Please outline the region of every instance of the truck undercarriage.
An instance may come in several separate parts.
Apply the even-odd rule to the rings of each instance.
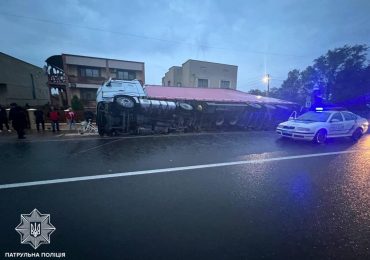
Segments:
[[[98,91],[97,106],[97,122],[99,133],[102,137],[104,134],[113,135],[122,133],[131,134],[144,134],[201,131],[228,130],[244,130],[248,129],[261,130],[265,130],[274,129],[278,123],[288,118],[292,110],[296,109],[296,105],[281,105],[277,104],[273,105],[242,102],[222,102],[202,100],[182,100],[178,99],[166,100],[158,100],[147,96],[144,90],[138,82],[121,82],[120,87],[112,90],[115,81],[111,81],[102,86]],[[131,90],[136,88],[136,94]],[[127,87],[129,83],[131,86]]]

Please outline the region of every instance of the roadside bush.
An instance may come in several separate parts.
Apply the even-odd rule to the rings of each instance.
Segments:
[[[73,111],[79,111],[84,109],[83,105],[80,99],[75,95],[72,98],[71,102],[71,106]]]

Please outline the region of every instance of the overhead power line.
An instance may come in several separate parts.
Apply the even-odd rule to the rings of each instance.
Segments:
[[[261,55],[271,55],[276,56],[293,57],[298,58],[309,57],[306,55],[296,55],[284,53],[272,52],[261,51],[255,50],[240,50],[221,47],[210,46],[208,45],[195,44],[179,41],[155,37],[139,34],[130,33],[110,30],[104,28],[100,28],[68,23],[56,21],[40,18],[21,15],[14,14],[10,13],[0,12],[0,16],[7,16],[11,17],[31,20],[39,22],[59,25],[64,26],[89,30],[93,31],[104,32],[127,37],[133,37],[143,39],[158,41],[181,45],[186,45],[201,48],[206,48],[211,49],[228,51],[232,52],[245,53]]]

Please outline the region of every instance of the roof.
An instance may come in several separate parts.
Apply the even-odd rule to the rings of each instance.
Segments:
[[[192,59],[189,59],[183,63],[183,65],[189,62],[207,63],[219,65],[228,66],[236,67],[236,68],[239,66],[235,65],[228,64],[222,63],[212,62],[208,61],[204,61]]]
[[[109,58],[97,57],[93,56],[79,55],[74,54],[62,53],[61,56],[67,56],[80,57],[84,58],[99,59],[107,60],[118,61],[125,62],[138,63],[145,64],[144,62],[136,61],[125,60],[119,59]]]
[[[1,52],[0,51],[0,55],[2,55],[8,58],[10,58],[18,61],[31,66],[39,69],[42,70],[42,68],[38,66],[25,61],[18,58],[12,56],[8,54]]]
[[[211,88],[204,88],[182,87],[167,87],[155,85],[146,85],[145,90],[149,98],[157,99],[170,100],[180,100],[195,101],[218,102],[246,103],[277,104],[285,104],[287,105],[292,104],[296,104],[291,102],[274,98],[257,96],[240,91],[236,90],[229,89]]]

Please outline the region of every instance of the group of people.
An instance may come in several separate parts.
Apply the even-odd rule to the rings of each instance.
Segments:
[[[27,113],[25,109],[19,106],[15,103],[10,104],[9,118],[8,119],[7,113],[5,107],[4,107],[0,105],[0,130],[2,133],[4,124],[8,132],[11,132],[9,125],[9,122],[11,122],[12,126],[17,133],[19,139],[24,139],[25,131],[23,131],[27,128],[28,122],[27,117]]]
[[[53,110],[48,113],[48,116],[51,122],[52,130],[53,132],[58,131],[60,131],[59,124],[60,117],[60,113],[55,109],[51,109]],[[34,112],[35,118],[37,131],[40,131],[40,124],[42,127],[43,132],[45,129],[44,114],[42,110],[38,109]],[[76,128],[76,116],[75,112],[70,109],[66,110],[65,116],[70,130],[71,130]]]
[[[25,108],[20,106],[15,103],[10,104],[9,118],[7,114],[6,108],[0,105],[0,132],[4,132],[3,131],[4,124],[8,132],[11,132],[9,125],[10,122],[12,126],[18,135],[18,139],[25,139],[25,130],[29,125],[29,121],[28,114]],[[59,123],[60,117],[60,113],[54,107],[47,115],[51,122],[52,132],[60,131]],[[44,112],[40,109],[35,109],[34,113],[37,131],[39,132],[41,128],[45,132],[45,127]],[[75,129],[76,127],[76,114],[71,109],[67,109],[65,115],[70,130]]]

